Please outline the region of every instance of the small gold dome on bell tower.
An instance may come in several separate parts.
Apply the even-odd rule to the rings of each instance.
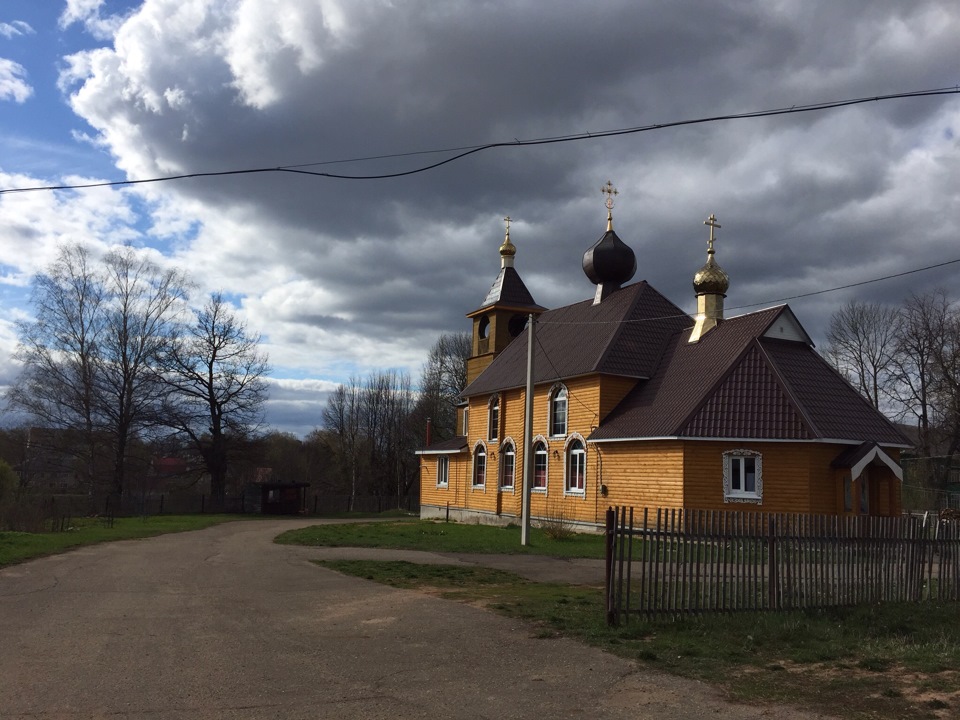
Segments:
[[[504,218],[506,226],[504,243],[500,246],[499,251],[501,258],[501,267],[513,267],[513,259],[516,254],[517,250],[516,246],[511,243],[510,236],[510,216]]]
[[[713,213],[703,224],[710,227],[707,261],[694,276],[693,287],[697,297],[697,313],[694,326],[688,342],[697,342],[709,331],[723,321],[724,299],[730,284],[729,277],[715,260],[714,240],[715,241],[714,231],[721,227]]]
[[[730,286],[729,277],[715,260],[714,238],[714,230],[721,227],[717,222],[716,216],[712,214],[704,224],[710,227],[710,236],[708,242],[708,255],[706,263],[698,270],[694,277],[693,284],[695,292],[698,296],[706,294],[714,294],[725,295]]]

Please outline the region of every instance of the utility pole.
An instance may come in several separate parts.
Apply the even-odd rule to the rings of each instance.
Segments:
[[[535,336],[535,316],[531,313],[528,317],[527,327],[528,337],[524,424],[523,484],[521,546],[529,545],[530,521],[530,511],[533,467],[532,446],[533,424],[533,400],[534,388],[533,375],[534,367],[533,352]]]

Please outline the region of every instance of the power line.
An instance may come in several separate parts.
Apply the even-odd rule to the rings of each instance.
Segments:
[[[740,305],[727,308],[727,310],[736,310],[762,306],[771,306],[792,300],[815,296],[884,281],[960,263],[960,258],[927,266],[844,285],[795,295],[772,300]],[[621,324],[652,322],[673,319],[680,317],[690,317],[685,313],[683,314],[669,315],[629,320],[589,321],[563,321],[537,320],[541,324],[570,325],[588,325]]]
[[[38,186],[0,189],[0,195],[23,192],[69,190],[135,185],[198,178],[270,173],[291,173],[342,180],[370,180],[400,178],[429,171],[477,153],[497,148],[533,146],[613,137],[669,128],[730,120],[759,118],[819,111],[873,102],[910,98],[928,97],[960,93],[960,86],[913,91],[764,110],[719,115],[601,131],[577,133],[557,136],[438,149],[388,154],[272,167],[189,173],[135,180],[108,181],[92,183]],[[385,159],[390,159],[448,152],[456,152],[452,157],[409,170],[383,174],[353,175],[306,170],[307,167]]]

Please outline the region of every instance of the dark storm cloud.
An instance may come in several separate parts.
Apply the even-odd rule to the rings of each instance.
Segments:
[[[617,232],[638,252],[638,279],[647,279],[683,308],[693,310],[692,275],[705,259],[707,214],[721,217],[718,258],[733,278],[729,306],[762,301],[948,258],[957,238],[958,99],[949,97],[880,103],[822,113],[694,126],[584,142],[491,150],[423,174],[391,180],[351,181],[270,175],[187,182],[151,189],[200,214],[207,235],[242,213],[250,239],[219,238],[194,252],[223,253],[217,271],[236,277],[231,290],[261,297],[256,316],[272,336],[317,343],[315,332],[342,333],[342,344],[325,334],[311,373],[356,351],[357,362],[415,367],[437,332],[469,327],[462,315],[478,306],[497,273],[504,214],[513,217],[518,268],[538,301],[549,306],[593,295],[579,265],[583,251],[603,233],[605,212],[599,186],[609,178],[621,191],[614,213]],[[297,164],[601,130],[951,84],[957,69],[958,12],[953,3],[841,2],[665,3],[643,2],[543,3],[319,3],[320,12],[289,0],[258,25],[256,2],[229,4],[152,0],[120,30],[115,50],[77,60],[72,105],[98,130],[122,168],[136,175]],[[314,169],[356,174],[399,171],[445,157],[429,155],[318,166]],[[803,303],[814,317],[800,317],[816,333],[834,301]],[[889,286],[892,297],[926,285],[925,275]],[[367,348],[353,350],[362,337],[382,345],[373,363]],[[296,28],[282,20],[305,12]]]

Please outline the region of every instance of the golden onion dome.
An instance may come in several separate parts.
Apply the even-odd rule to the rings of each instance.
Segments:
[[[729,277],[716,262],[714,256],[715,252],[714,245],[715,239],[714,230],[721,228],[715,215],[711,214],[704,224],[710,228],[706,263],[702,266],[694,276],[693,287],[697,295],[718,294],[725,295],[729,287]]]
[[[517,250],[515,245],[513,245],[510,239],[510,224],[511,220],[508,215],[504,220],[506,224],[505,238],[503,244],[499,247],[499,252],[502,258],[513,257],[516,255]]]
[[[715,260],[712,248],[708,253],[708,257],[707,261],[698,271],[694,276],[693,287],[697,295],[708,294],[718,294],[725,295],[730,286],[729,277],[726,273]]]

